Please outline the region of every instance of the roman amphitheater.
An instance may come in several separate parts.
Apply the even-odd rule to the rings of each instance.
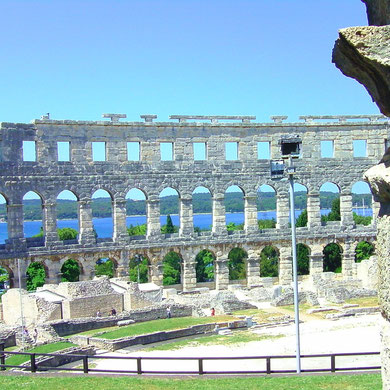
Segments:
[[[308,227],[297,228],[297,240],[310,249],[310,277],[323,273],[323,248],[330,243],[338,243],[343,252],[341,280],[347,281],[357,279],[357,268],[354,260],[356,244],[361,241],[373,242],[376,237],[375,217],[379,205],[373,201],[374,218],[371,226],[355,225],[353,220],[351,187],[357,182],[362,181],[363,173],[378,162],[383,155],[390,135],[388,118],[380,116],[303,116],[298,123],[289,123],[284,115],[272,117],[270,123],[255,123],[255,117],[192,116],[172,115],[169,122],[158,122],[155,115],[142,115],[140,122],[125,122],[122,115],[109,114],[107,119],[99,121],[54,120],[44,117],[31,123],[1,123],[1,151],[0,192],[7,201],[8,239],[0,248],[0,265],[9,271],[11,287],[18,287],[17,259],[21,260],[23,276],[30,262],[39,261],[45,266],[47,283],[59,283],[62,264],[69,258],[77,259],[81,270],[80,280],[93,279],[96,260],[109,257],[114,263],[116,276],[126,276],[129,271],[129,260],[137,254],[148,257],[150,281],[162,286],[163,269],[162,259],[171,250],[182,258],[181,289],[188,292],[197,287],[194,256],[205,248],[215,254],[215,289],[224,291],[229,286],[228,253],[232,248],[241,247],[248,253],[245,284],[249,287],[261,285],[264,281],[260,276],[260,252],[267,245],[272,245],[279,250],[279,285],[289,285],[292,279],[291,232],[289,225],[288,181],[281,180],[280,163],[282,159],[280,143],[293,137],[302,141],[299,157],[295,161],[296,168],[295,181],[307,188]],[[67,242],[58,240],[56,205],[57,195],[64,190],[72,191],[78,199],[79,239]],[[93,231],[91,202],[93,193],[99,189],[106,190],[112,198],[113,234],[111,238],[97,239]],[[126,193],[135,187],[145,193],[147,208],[147,235],[132,237],[126,231]],[[173,234],[161,234],[159,194],[165,187],[178,191],[180,206],[180,231]],[[227,232],[224,199],[226,189],[233,184],[243,190],[245,202],[245,222],[243,231]],[[24,237],[23,196],[33,190],[42,200],[44,238]],[[257,190],[266,183],[275,190],[277,202],[277,228],[259,230],[257,222]],[[194,232],[192,200],[193,191],[200,186],[208,189],[212,196],[212,232]],[[327,182],[336,184],[340,192],[341,221],[323,224],[320,215],[320,187]],[[36,151],[35,161],[23,161],[23,146],[26,141],[32,142]],[[92,151],[94,142],[104,143],[105,153],[103,161],[94,161]],[[69,161],[58,161],[58,143],[67,143],[69,150]],[[329,141],[334,149],[331,156],[321,157],[321,141]],[[355,157],[353,144],[357,139],[365,144],[364,156]],[[236,157],[228,159],[224,152],[226,142],[236,147]],[[169,144],[173,153],[169,159],[161,158],[161,144]],[[139,155],[129,160],[128,143],[138,145]],[[203,145],[204,155],[200,158],[194,154],[194,144]],[[259,144],[269,146],[269,156],[258,155]]]

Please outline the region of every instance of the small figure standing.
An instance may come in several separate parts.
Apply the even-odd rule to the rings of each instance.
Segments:
[[[116,314],[117,314],[115,309],[113,308],[112,307],[111,314],[112,316],[116,316]]]
[[[171,318],[171,308],[169,305],[166,310],[167,316],[167,318]]]
[[[99,317],[97,318],[101,317],[101,313],[99,309],[96,314],[96,317]]]
[[[37,330],[38,329],[34,328],[33,333],[32,337],[33,335],[34,344],[35,344],[37,343],[37,339],[38,335]]]
[[[215,308],[211,308],[211,316],[215,316]]]

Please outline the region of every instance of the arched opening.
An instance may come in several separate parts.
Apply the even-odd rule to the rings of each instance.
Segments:
[[[327,272],[342,273],[342,253],[343,253],[342,249],[338,244],[334,243],[329,243],[331,244],[326,245],[323,251],[323,271]]]
[[[0,296],[4,293],[5,293],[8,288],[10,288],[10,281],[11,277],[10,273],[8,269],[0,265]],[[0,300],[1,302],[1,297]]]
[[[60,240],[64,241],[73,240],[77,239],[79,230],[78,205],[77,198],[74,193],[68,190],[63,190],[57,197],[56,208],[57,206],[57,229],[58,235]]]
[[[75,282],[79,281],[79,279],[81,272],[81,268],[79,264],[76,260],[70,258],[65,261],[61,268],[61,282]]]
[[[112,238],[113,232],[112,199],[111,195],[105,190],[99,189],[93,193],[92,198],[92,218],[93,228],[97,238]]]
[[[129,272],[130,280],[134,282],[143,283],[148,283],[149,281],[149,268],[150,264],[149,260],[146,256],[138,254],[136,254],[130,259],[129,268]]]
[[[278,249],[271,245],[269,245],[264,247],[260,254],[260,277],[278,277],[279,273],[279,253]]]
[[[310,248],[302,243],[298,243],[297,246],[297,267],[298,275],[309,275],[310,273]]]
[[[180,256],[176,252],[170,251],[164,258],[162,263],[163,265],[163,286],[169,285],[180,284],[181,282],[181,268],[182,260]]]
[[[39,262],[31,262],[27,268],[26,273],[27,278],[26,282],[28,291],[35,291],[38,287],[42,287],[45,283],[46,276],[46,272],[43,264]]]
[[[323,184],[320,188],[320,198],[321,220],[323,224],[330,222],[337,221],[341,221],[340,206],[340,192],[338,186],[333,183],[328,182]]]
[[[229,232],[239,230],[243,230],[245,222],[244,209],[244,193],[242,189],[236,185],[232,185],[227,188],[225,192],[224,202],[225,206],[226,218],[226,227]]]
[[[43,220],[43,215],[42,208],[43,206],[41,197],[35,192],[29,191],[24,195],[23,199],[24,229],[24,237],[42,237],[44,236],[42,220]]]
[[[236,247],[238,248],[234,248],[229,252],[228,257],[229,280],[239,280],[246,279],[246,260],[248,256],[247,252],[241,248]]]
[[[160,200],[160,218],[161,234],[167,234],[178,233],[180,225],[179,206],[179,194],[174,188],[167,187],[159,194]]]
[[[111,259],[107,258],[100,258],[96,261],[95,268],[95,276],[107,276],[110,278],[114,277],[115,273],[115,267],[114,263]]]
[[[195,258],[196,264],[196,278],[198,283],[206,282],[210,282],[214,281],[215,273],[214,265],[215,257],[213,253],[209,250],[206,249],[201,251],[197,254]]]
[[[361,241],[356,245],[355,252],[355,263],[359,263],[363,260],[369,259],[374,253],[374,249],[375,251],[374,245],[366,241]]]
[[[294,193],[295,215],[295,221],[296,227],[306,227],[308,219],[307,214],[307,190],[306,186],[298,183],[294,183]]]
[[[0,244],[4,244],[5,242],[8,238],[8,226],[7,207],[7,203],[8,203],[5,197],[1,194],[0,195]]]
[[[353,212],[353,216],[354,222],[358,225],[362,225],[367,226],[371,224],[373,219],[372,206],[372,195],[369,186],[366,182],[360,181],[355,183],[352,187],[351,191],[352,195]]]
[[[212,197],[210,192],[206,187],[200,186],[194,189],[192,194],[193,216],[193,224],[195,232],[210,231],[212,230]]]
[[[257,209],[258,225],[259,229],[277,228],[276,227],[277,214],[276,209],[276,192],[274,188],[268,185],[264,184],[258,188],[257,195]]]
[[[126,221],[127,231],[130,236],[145,236],[147,229],[146,195],[140,190],[135,187],[127,192],[125,199],[126,199],[126,214],[127,216]]]

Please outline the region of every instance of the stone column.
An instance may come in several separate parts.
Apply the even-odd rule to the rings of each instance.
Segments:
[[[228,288],[229,282],[228,255],[218,255],[217,253],[217,257],[215,261],[215,282],[216,290],[225,290]]]
[[[149,198],[146,202],[147,210],[147,237],[150,238],[161,237],[160,214],[160,203],[159,198],[152,198],[154,199]]]
[[[245,230],[247,234],[250,233],[254,233],[258,232],[257,211],[257,196],[255,195],[249,195],[244,197],[245,203],[244,209],[245,213]]]
[[[195,265],[196,267],[196,262],[189,259],[188,260],[184,260],[183,267],[183,275],[182,277],[183,291],[190,291],[196,288],[196,272]]]
[[[151,282],[154,283],[159,286],[163,286],[163,265],[160,261],[160,263],[153,263],[151,267]]]
[[[12,288],[17,288],[22,287],[20,288],[26,289],[26,282],[27,280],[26,273],[29,263],[27,259],[20,259],[20,266],[21,282],[21,286],[19,286],[18,269],[18,262],[16,258],[11,266],[11,263],[9,266],[12,271],[13,276],[10,280],[10,286],[12,286]]]
[[[247,285],[249,288],[259,286],[261,285],[260,278],[260,257],[254,252],[256,251],[248,250],[247,267]]]
[[[24,223],[23,210],[23,204],[7,204],[7,215],[8,241],[21,240],[24,238],[23,221]]]
[[[292,255],[291,246],[284,246],[280,248],[279,267],[279,284],[284,285],[289,285],[291,284],[293,280],[292,269]]]
[[[126,221],[126,199],[122,199],[118,200],[114,200],[113,205],[113,242],[125,243],[129,240],[129,236],[127,232]]]
[[[289,197],[288,192],[282,191],[277,193],[277,229],[288,229],[289,223]]]
[[[212,231],[218,235],[222,235],[226,234],[227,230],[226,229],[226,220],[224,200],[224,196],[222,195],[215,195],[213,198],[213,216],[212,214],[213,222]]]
[[[323,271],[323,254],[321,253],[313,253],[309,255],[309,271],[311,276],[321,274]]]
[[[57,244],[59,240],[57,229],[57,208],[55,202],[46,201],[43,205],[43,226],[45,241],[45,246],[53,246]]]
[[[188,237],[189,236],[193,235],[194,230],[193,223],[193,215],[192,198],[180,198],[180,228],[179,232],[180,236]]]
[[[345,242],[344,248],[342,256],[342,270],[343,278],[351,278],[353,277],[354,269],[354,265],[355,261],[354,260],[355,256],[353,244],[349,242]]]
[[[53,261],[46,263],[46,264],[48,272],[46,275],[45,283],[48,284],[59,284],[61,281],[61,269],[60,264],[58,261],[54,262]]]
[[[317,228],[320,228],[321,224],[320,200],[320,196],[319,193],[309,193],[307,196],[307,207],[308,221],[307,225],[310,230]]]
[[[341,225],[347,227],[354,227],[355,225],[354,220],[353,222],[352,205],[352,196],[349,192],[349,194],[341,194],[340,197],[340,207],[341,221]]]
[[[79,201],[79,225],[80,229],[79,238],[79,242],[82,244],[92,244],[96,243],[96,239],[95,234],[93,230],[92,215],[92,211],[91,200],[86,200],[84,201]]]

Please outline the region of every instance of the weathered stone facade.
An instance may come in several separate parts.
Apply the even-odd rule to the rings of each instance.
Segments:
[[[371,242],[375,240],[376,231],[375,222],[369,227],[355,226],[352,217],[352,186],[362,179],[363,172],[380,160],[390,135],[390,125],[382,116],[301,117],[301,122],[285,123],[285,117],[273,117],[273,123],[252,123],[253,117],[238,117],[242,122],[220,122],[218,117],[195,118],[204,122],[190,121],[192,117],[175,116],[178,122],[153,122],[153,116],[143,116],[146,122],[99,121],[95,122],[40,119],[30,124],[2,123],[0,129],[1,160],[0,191],[7,201],[8,239],[5,245],[0,245],[0,265],[8,269],[11,277],[11,286],[17,286],[17,258],[22,259],[22,275],[31,261],[40,261],[45,266],[48,283],[59,283],[61,266],[70,257],[80,264],[82,281],[93,278],[95,262],[100,258],[111,258],[115,264],[117,277],[128,273],[130,259],[137,253],[146,256],[150,263],[150,281],[162,285],[162,258],[170,251],[176,251],[182,258],[182,288],[187,291],[196,288],[195,257],[203,248],[214,252],[216,273],[215,288],[226,289],[229,283],[227,257],[231,248],[240,247],[248,252],[247,267],[247,286],[260,285],[260,252],[267,245],[273,244],[280,252],[279,281],[283,285],[291,283],[291,232],[289,226],[288,182],[273,180],[270,169],[270,160],[281,160],[280,139],[291,134],[296,134],[302,138],[301,158],[296,160],[296,182],[306,186],[308,193],[308,227],[297,229],[297,240],[310,248],[310,271],[312,275],[322,272],[323,247],[332,242],[338,243],[343,249],[343,277],[348,280],[357,276],[353,264],[356,244],[362,240]],[[57,240],[56,199],[62,190],[72,191],[78,199],[80,233],[77,241],[70,243]],[[93,232],[91,204],[93,191],[104,188],[112,197],[114,229],[113,237],[109,239],[96,239]],[[131,188],[137,188],[145,193],[147,206],[147,236],[133,238],[127,235],[125,197]],[[24,238],[22,197],[29,191],[36,191],[42,198],[44,240]],[[180,204],[180,232],[172,235],[161,235],[160,230],[159,193],[168,186],[178,191]],[[245,229],[231,234],[226,231],[224,195],[227,188],[235,184],[243,190],[245,201]],[[195,233],[193,225],[192,194],[198,185],[210,189],[213,205],[213,224],[211,232]],[[256,200],[258,188],[267,183],[275,189],[277,200],[277,229],[258,230]],[[341,222],[321,225],[319,189],[324,182],[333,182],[340,188],[341,210]],[[23,161],[23,141],[36,141],[36,162]],[[92,141],[105,142],[106,161],[92,161]],[[70,162],[58,161],[57,142],[70,142]],[[140,161],[127,161],[127,142],[138,142],[140,146]],[[161,161],[160,142],[168,142],[173,144],[173,161]],[[202,161],[194,161],[193,142],[201,142],[206,145],[207,157]],[[236,142],[238,146],[238,160],[226,161],[225,142]],[[334,141],[334,158],[322,158],[320,145],[323,140]],[[353,140],[365,140],[367,147],[366,157],[353,157]],[[257,142],[270,142],[270,159],[258,159]]]

